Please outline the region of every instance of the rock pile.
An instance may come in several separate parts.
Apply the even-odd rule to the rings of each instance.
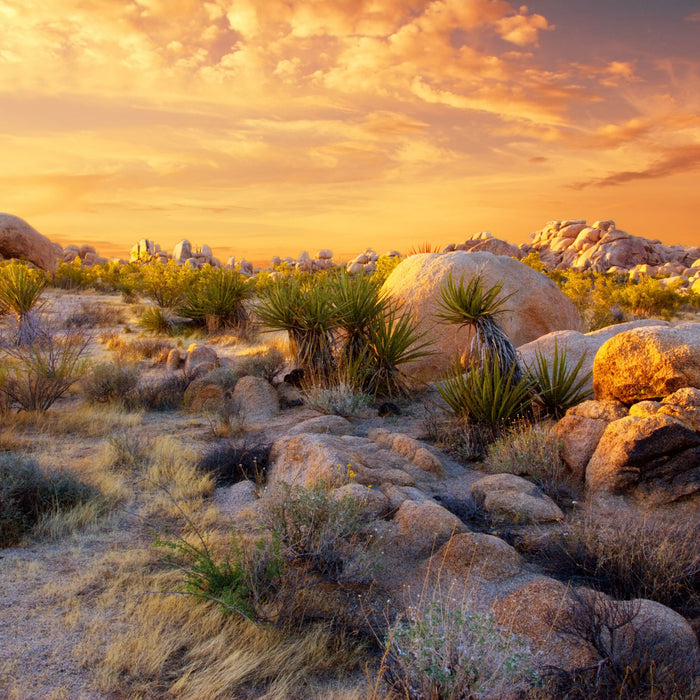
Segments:
[[[666,246],[659,241],[631,235],[617,228],[613,220],[597,221],[590,226],[583,220],[549,221],[543,229],[530,234],[532,243],[521,246],[523,253],[538,252],[541,260],[551,268],[599,272],[629,273],[634,279],[641,275],[669,275],[673,278],[680,278],[682,283],[689,284],[700,276],[700,246]]]

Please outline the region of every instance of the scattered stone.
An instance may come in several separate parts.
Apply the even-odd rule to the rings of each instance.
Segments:
[[[205,345],[193,343],[187,349],[184,366],[185,372],[191,372],[200,365],[206,365],[212,369],[218,365],[219,361],[217,354],[213,349]]]
[[[401,546],[415,552],[428,552],[440,546],[455,534],[465,532],[467,528],[461,520],[434,501],[430,500],[416,501],[406,500],[400,506],[393,519],[399,529]]]

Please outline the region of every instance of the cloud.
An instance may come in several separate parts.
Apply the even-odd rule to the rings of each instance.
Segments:
[[[686,147],[670,149],[664,156],[646,168],[641,170],[621,171],[613,173],[603,178],[574,183],[571,187],[579,190],[588,187],[606,187],[620,185],[639,180],[651,180],[700,169],[700,144],[693,144]]]
[[[684,18],[685,23],[686,22],[695,23],[700,23],[700,11],[699,11],[692,13]]]
[[[496,28],[499,35],[506,41],[522,47],[529,45],[538,45],[538,32],[541,30],[551,30],[555,27],[549,24],[547,20],[544,16],[538,14],[526,15],[527,8],[524,5],[521,9],[521,14],[504,17],[496,22]]]

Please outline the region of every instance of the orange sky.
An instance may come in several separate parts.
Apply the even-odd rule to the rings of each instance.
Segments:
[[[0,0],[0,211],[19,215],[55,242],[93,243],[102,254],[124,255],[140,237],[152,238],[168,250],[181,238],[211,246],[221,259],[231,254],[256,261],[328,247],[344,260],[372,245],[378,251],[460,241],[483,229],[518,244],[552,218],[615,219],[621,229],[669,243],[700,244],[700,53],[700,4],[695,0],[536,0],[527,4],[493,0]]]

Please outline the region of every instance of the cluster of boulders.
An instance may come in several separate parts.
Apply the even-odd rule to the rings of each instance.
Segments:
[[[590,367],[595,400],[586,401],[570,409],[554,428],[563,443],[563,454],[571,479],[584,487],[591,496],[609,495],[630,497],[648,507],[680,502],[700,504],[700,323],[689,322],[674,324],[657,321],[643,321],[614,326],[589,334],[562,332],[550,334],[518,348],[524,363],[530,364],[538,352],[551,360],[556,339],[559,350],[566,349],[568,366],[573,367],[585,353],[584,372]]]
[[[625,273],[634,278],[644,275],[665,275],[670,277],[669,283],[676,281],[680,284],[690,285],[700,278],[700,246],[668,246],[658,241],[632,235],[618,229],[613,220],[597,221],[589,226],[585,220],[549,221],[543,229],[530,234],[532,243],[521,246],[523,252],[538,252],[542,262],[555,269],[570,269],[582,271]]]
[[[491,232],[483,231],[475,234],[461,243],[449,244],[441,252],[446,253],[456,251],[483,252],[520,259],[525,255],[518,246],[494,237]]]

